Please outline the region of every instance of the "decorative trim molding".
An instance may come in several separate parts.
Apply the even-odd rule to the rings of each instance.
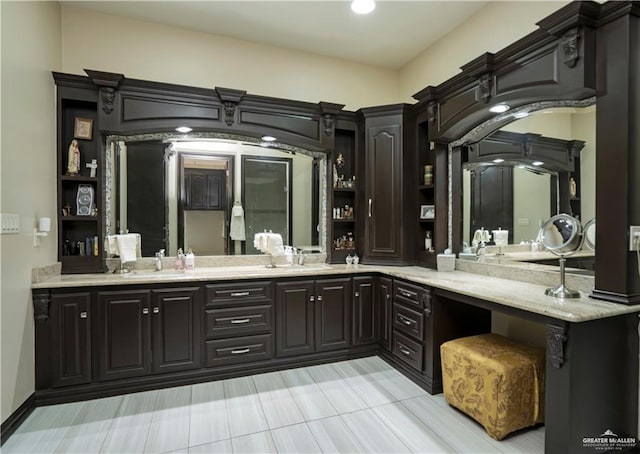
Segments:
[[[580,34],[578,28],[572,28],[563,34],[560,40],[562,48],[564,55],[564,63],[570,68],[575,67],[578,59],[579,59],[579,50],[578,41],[580,38]]]
[[[430,101],[427,105],[427,119],[429,123],[433,123],[437,120],[438,105],[437,101]]]
[[[35,393],[32,393],[6,420],[2,422],[0,432],[1,430],[1,436],[0,446],[4,444],[26,419],[35,408]]]
[[[553,367],[560,369],[565,361],[564,348],[564,343],[568,340],[566,324],[561,324],[561,325],[549,323],[546,325],[547,329],[547,355]]]
[[[50,295],[48,291],[41,292],[34,292],[32,297],[33,301],[34,311],[34,317],[35,321],[39,322],[43,322],[49,319],[49,315],[50,299]]]
[[[235,111],[236,109],[237,103],[236,103],[232,101],[225,101],[224,104],[225,122],[228,126],[232,126],[234,122]]]
[[[324,129],[325,135],[329,136],[333,135],[334,127],[334,119],[332,115],[327,113],[326,112],[323,116],[324,124]]]

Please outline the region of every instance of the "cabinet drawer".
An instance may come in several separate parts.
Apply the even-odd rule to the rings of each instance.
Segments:
[[[421,341],[423,334],[423,315],[394,302],[393,307],[393,327],[403,333],[414,337]]]
[[[206,341],[206,352],[207,356],[206,363],[208,367],[263,360],[269,359],[273,357],[273,339],[272,334],[265,334],[231,339],[215,340]]]
[[[273,297],[273,287],[271,281],[259,282],[244,282],[206,285],[206,304],[208,307],[215,306],[234,306],[269,302],[270,304]]]
[[[392,350],[393,354],[408,365],[421,372],[423,364],[423,346],[420,344],[401,334],[394,330],[393,335],[393,346]]]
[[[205,311],[206,317],[206,338],[222,338],[253,334],[258,334],[267,332],[271,332],[273,324],[272,317],[273,307],[270,305],[263,305],[259,306],[252,306],[240,308],[208,309]]]
[[[423,305],[423,297],[427,290],[419,286],[399,281],[394,281],[394,303],[401,303],[408,307],[411,307],[421,312]]]

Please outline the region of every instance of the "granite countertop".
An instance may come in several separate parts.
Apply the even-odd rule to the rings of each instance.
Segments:
[[[316,263],[302,266],[280,266],[270,269],[260,265],[199,268],[193,271],[179,271],[169,270],[159,271],[135,270],[125,276],[111,273],[97,274],[52,275],[32,285],[32,289],[76,288],[80,287],[143,284],[225,281],[249,279],[262,279],[286,277],[311,277],[315,278],[333,275],[346,275],[380,273],[437,288],[481,299],[502,305],[570,322],[580,322],[631,313],[640,312],[640,306],[629,306],[589,298],[583,291],[580,298],[572,299],[560,299],[544,295],[547,286],[462,271],[443,272],[415,266],[383,266],[365,265],[353,266]]]

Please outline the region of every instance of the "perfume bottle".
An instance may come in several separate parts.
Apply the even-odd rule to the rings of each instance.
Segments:
[[[426,230],[424,243],[425,247],[425,251],[431,251],[432,249],[432,233],[431,231],[427,231]]]

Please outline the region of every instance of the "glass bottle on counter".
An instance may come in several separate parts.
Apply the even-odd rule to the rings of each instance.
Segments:
[[[424,245],[425,243],[425,251],[431,252],[432,250],[432,232],[430,231],[426,231],[425,236]]]

